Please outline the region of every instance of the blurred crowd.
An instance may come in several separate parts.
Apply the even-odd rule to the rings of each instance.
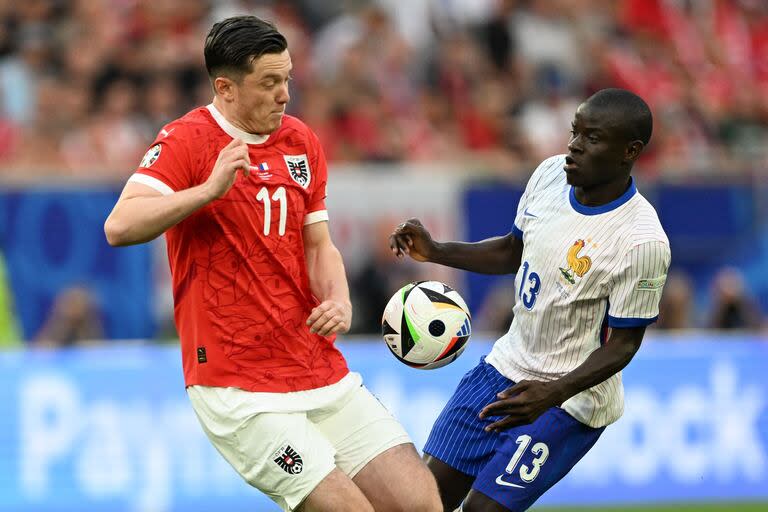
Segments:
[[[649,101],[655,116],[654,137],[636,170],[641,180],[764,176],[768,161],[768,0],[336,0],[0,0],[0,178],[105,180],[120,183],[131,174],[162,125],[213,98],[202,55],[205,34],[216,20],[248,12],[273,21],[288,39],[294,67],[289,112],[302,118],[318,133],[332,166],[383,163],[504,176],[522,183],[539,160],[565,149],[575,107],[597,89],[616,86],[633,90]],[[662,303],[658,328],[760,329],[765,323],[738,270],[726,268],[716,275],[706,304],[697,304],[686,275],[671,274]],[[61,291],[40,331],[27,336],[40,345],[64,345],[103,338],[98,301],[86,288],[76,286]],[[374,255],[350,281],[357,314],[353,332],[364,333],[377,324],[390,292],[414,276],[385,258]],[[509,279],[495,288],[475,314],[476,330],[497,334],[509,326],[512,297]],[[11,319],[0,318],[0,341],[19,337]],[[165,335],[173,336],[169,317]]]
[[[253,13],[274,21],[288,39],[294,66],[289,112],[301,116],[318,134],[332,162],[450,163],[454,168],[472,172],[494,172],[521,178],[542,158],[564,149],[574,108],[592,92],[611,85],[634,89],[651,104],[656,119],[654,139],[638,170],[647,178],[697,174],[758,174],[768,163],[768,2],[761,0],[347,0],[0,0],[0,169],[7,174],[123,179],[131,173],[162,124],[213,98],[202,60],[203,38],[213,22],[232,14]]]

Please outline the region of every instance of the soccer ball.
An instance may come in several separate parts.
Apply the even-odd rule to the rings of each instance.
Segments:
[[[382,335],[388,347],[398,360],[411,367],[422,369],[435,369],[446,365],[455,360],[465,349],[471,333],[471,318],[467,305],[458,292],[438,281],[424,281],[405,285],[392,296],[384,311],[382,321]]]

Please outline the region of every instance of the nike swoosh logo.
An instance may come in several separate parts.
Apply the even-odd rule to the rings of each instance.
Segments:
[[[534,214],[529,212],[528,208],[526,208],[526,210],[524,212],[524,216],[530,216],[528,217],[538,218],[538,216]]]
[[[502,480],[503,475],[499,475],[496,479],[496,483],[499,485],[517,488],[524,488],[526,487],[516,484],[515,484]]]

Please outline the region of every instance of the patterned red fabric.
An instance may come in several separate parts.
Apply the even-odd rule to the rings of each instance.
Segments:
[[[186,385],[236,387],[250,391],[285,392],[313,389],[335,383],[348,373],[346,362],[333,343],[334,339],[309,333],[305,319],[319,302],[311,293],[305,260],[302,230],[306,214],[325,211],[327,168],[324,154],[314,133],[298,119],[284,115],[281,128],[262,144],[250,144],[251,176],[239,175],[233,187],[221,198],[212,202],[167,231],[166,238],[173,281],[176,326],[180,337]],[[156,160],[146,157],[137,172],[158,179],[176,191],[199,185],[207,179],[222,148],[232,140],[216,122],[206,108],[198,108],[164,127],[153,145],[160,145]]]

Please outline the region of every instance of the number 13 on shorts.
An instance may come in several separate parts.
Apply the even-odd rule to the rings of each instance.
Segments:
[[[546,461],[549,455],[549,448],[544,442],[537,442],[529,449],[534,456],[530,466],[527,464],[520,465],[519,470],[520,479],[524,482],[529,483],[536,479],[539,474],[541,467]],[[515,471],[520,463],[521,459],[528,449],[532,440],[531,436],[526,434],[522,434],[515,439],[518,447],[504,471],[507,475],[512,475]],[[505,475],[499,475],[496,482],[502,485],[522,487],[505,481],[501,478]]]

